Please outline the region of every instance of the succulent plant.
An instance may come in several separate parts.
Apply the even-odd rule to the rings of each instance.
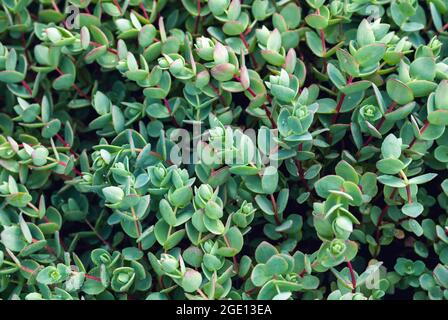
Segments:
[[[448,4],[439,0],[360,1],[322,0],[293,1],[243,0],[171,0],[115,1],[45,0],[11,1],[2,1],[0,21],[0,298],[31,300],[157,300],[161,299],[222,300],[375,300],[396,298],[448,300],[448,93]],[[74,13],[64,11],[75,6]]]

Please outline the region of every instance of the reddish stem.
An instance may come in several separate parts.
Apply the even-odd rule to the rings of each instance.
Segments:
[[[253,53],[250,52],[249,45],[245,37],[245,34],[243,33],[239,35],[239,36],[243,43],[247,51],[248,51],[249,57],[254,68],[254,69],[258,69],[258,64],[253,54]]]
[[[383,116],[380,121],[376,126],[376,129],[379,130],[381,128],[385,121],[385,116]],[[398,104],[394,101],[393,102],[388,109],[385,114],[387,114],[393,111],[394,107]]]
[[[336,108],[336,112],[333,116],[331,122],[333,124],[335,124],[337,120],[339,113],[340,110],[345,99],[346,95],[343,93],[342,93],[339,100],[338,101]]]
[[[423,134],[429,126],[430,124],[428,120],[427,119],[424,123],[423,127],[419,130],[419,136]],[[417,136],[416,138],[415,136],[409,145],[410,146],[406,149],[411,149],[413,147],[417,140]]]
[[[107,47],[107,51],[112,53],[116,55],[118,55],[118,51],[115,49]],[[95,42],[91,41],[88,43],[92,46],[99,47],[103,46],[102,44]]]
[[[169,114],[172,115],[172,111],[170,106],[166,98],[163,98],[164,103],[166,108],[167,109]]]
[[[22,265],[20,265],[20,268],[26,272],[29,272],[27,273],[33,274],[34,272],[34,271]]]
[[[321,40],[322,47],[323,51],[323,55],[327,54],[326,53],[326,46],[325,35],[323,29],[320,29],[319,32]],[[319,16],[320,14],[320,10],[321,9],[317,8],[316,12]]]
[[[56,12],[60,13],[60,10],[54,0],[51,0],[51,3],[53,7]]]
[[[412,197],[410,187],[410,185],[406,185],[406,191],[409,205],[410,204],[412,204],[413,200],[412,202]]]
[[[21,82],[22,84],[30,95],[32,96],[33,93],[31,88],[30,87],[26,82],[27,81],[22,80]]]
[[[48,251],[46,252],[48,252],[57,258],[57,254],[56,253],[50,246],[46,245],[45,246],[44,248]],[[40,241],[34,238],[32,238],[32,243],[35,243]]]
[[[144,16],[146,20],[149,20],[149,17],[146,9],[143,4],[143,2],[140,2],[139,6],[142,11]]]
[[[440,28],[440,32],[442,32],[446,30],[447,28],[448,30],[448,23],[444,25],[443,25],[441,29]]]
[[[99,282],[101,282],[101,279],[95,276],[89,275],[90,274],[85,274],[85,277],[92,280]]]
[[[91,100],[90,99],[75,83],[73,83],[72,86],[78,93],[81,96],[87,100]],[[60,69],[59,67],[55,67],[57,68],[55,69],[61,76],[65,75]]]
[[[233,259],[234,269],[236,273],[238,273],[239,265],[238,266],[238,262],[235,255],[234,257],[233,255]],[[223,236],[225,243],[226,241],[226,244],[228,248],[232,248],[232,247],[226,235]]]
[[[346,96],[344,93],[342,93],[336,107],[336,113],[333,115],[331,123],[333,124],[337,123],[336,122],[341,108]],[[353,77],[351,76],[350,75],[346,83],[347,84],[351,84],[353,80]]]
[[[303,184],[306,190],[306,191],[310,192],[310,190],[307,182],[305,178],[304,177],[304,171],[300,160],[296,159],[295,160],[295,161],[299,177]],[[303,147],[303,145],[301,144],[299,144],[298,149],[299,152],[302,151]]]
[[[214,86],[212,82],[209,82],[209,85],[217,96],[218,96],[220,100],[223,105],[226,105],[224,98],[219,92],[219,90]]]
[[[272,116],[272,113],[271,112],[265,104],[263,104],[261,108],[264,110],[270,122],[273,129],[276,129],[277,127],[277,126]]]
[[[162,157],[162,155],[154,151],[149,151],[150,154],[154,156],[155,156],[161,160],[165,160],[167,163],[171,165],[173,164],[171,160],[167,159],[166,160]]]
[[[194,30],[194,34],[197,34],[199,26],[199,22],[201,17],[200,18],[201,8],[201,0],[196,0],[197,4],[197,8],[198,14],[195,19]]]
[[[252,30],[252,28],[250,28],[246,29],[246,31],[242,34],[245,36],[249,34]]]
[[[246,90],[254,97],[256,97],[256,94],[249,86]],[[236,80],[242,84],[242,80],[241,79],[238,75],[234,75],[235,80]]]
[[[389,196],[389,199],[393,199],[393,198],[395,195],[397,191],[396,187],[391,193]]]
[[[356,291],[356,280],[353,268],[350,261],[347,261],[347,266],[348,266],[351,278],[352,285],[353,289],[352,288],[352,293],[355,293]]]
[[[168,112],[171,117],[173,124],[177,127],[179,127],[179,125],[176,120],[172,113],[172,111],[168,101],[166,98],[163,98],[163,101],[166,108]]]
[[[277,225],[280,225],[281,223],[281,222],[278,215],[278,210],[276,201],[274,196],[272,195],[274,194],[270,194],[270,197],[274,213],[274,218]]]
[[[62,143],[64,147],[68,147],[71,154],[77,158],[79,157],[71,148],[69,144],[64,140],[60,134],[56,133],[55,136],[57,139],[58,140]]]
[[[322,45],[323,51],[323,55],[327,54],[326,53],[326,46],[325,35],[323,29],[320,29],[319,31]]]
[[[62,136],[57,133],[56,132],[55,136],[64,146],[69,148],[70,153],[76,157],[78,157],[78,155],[71,149],[69,144],[62,138]],[[28,84],[23,80],[22,81],[22,85],[24,85],[24,86],[29,93],[31,95],[32,95],[32,91]],[[77,167],[74,167],[73,170],[77,175],[82,176],[82,173],[75,168]],[[67,164],[65,163],[63,163],[66,168]],[[40,105],[40,102],[35,99],[37,103],[38,102]],[[59,69],[58,67],[57,70]]]
[[[113,0],[113,2],[119,11],[120,15],[124,14],[123,13],[121,8],[117,0]]]
[[[131,212],[133,216],[135,224],[138,237],[139,239],[141,235],[140,225],[139,225],[137,216],[133,207],[131,207]],[[138,242],[138,247],[141,251],[142,250],[142,246],[141,242]]]
[[[389,207],[387,204],[384,208],[383,208],[378,220],[376,232],[376,242],[378,245],[376,252],[376,255],[378,255],[380,248],[380,242],[379,244],[381,233],[380,227],[383,223],[383,221]],[[390,194],[388,198],[391,199],[394,197],[398,189],[396,188],[394,188]]]
[[[380,215],[378,219],[378,222],[376,226],[376,242],[378,245],[378,249],[379,247],[379,243],[381,234],[381,230],[380,228],[383,222],[383,220],[386,214],[389,207],[387,204],[382,210]],[[377,253],[378,255],[378,252]]]
[[[82,173],[75,167],[73,167],[73,172],[79,176],[82,176]],[[63,166],[66,167],[67,167],[67,163],[63,162],[64,161],[59,161],[58,163]]]
[[[109,248],[109,249],[113,247],[102,237],[91,223],[86,219],[85,218],[85,222],[89,227],[95,234],[101,242]]]

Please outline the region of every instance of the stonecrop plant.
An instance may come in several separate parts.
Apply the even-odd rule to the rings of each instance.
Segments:
[[[0,0],[0,298],[7,300],[156,300],[167,299],[226,300],[352,300],[413,299],[448,300],[448,30],[448,0],[279,0]]]

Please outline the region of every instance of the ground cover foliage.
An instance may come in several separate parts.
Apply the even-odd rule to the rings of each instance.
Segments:
[[[347,0],[270,1],[266,0],[2,0],[0,10],[0,298],[5,299],[242,299],[349,300],[378,299],[448,299],[448,76],[448,0]],[[180,154],[175,134],[192,133],[200,124],[202,141]]]

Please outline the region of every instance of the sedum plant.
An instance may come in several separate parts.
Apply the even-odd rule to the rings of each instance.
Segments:
[[[448,39],[447,1],[430,1],[250,0],[161,0],[99,1],[95,0],[15,1],[2,1],[0,21],[0,298],[27,300],[215,300],[313,300],[448,299]]]

